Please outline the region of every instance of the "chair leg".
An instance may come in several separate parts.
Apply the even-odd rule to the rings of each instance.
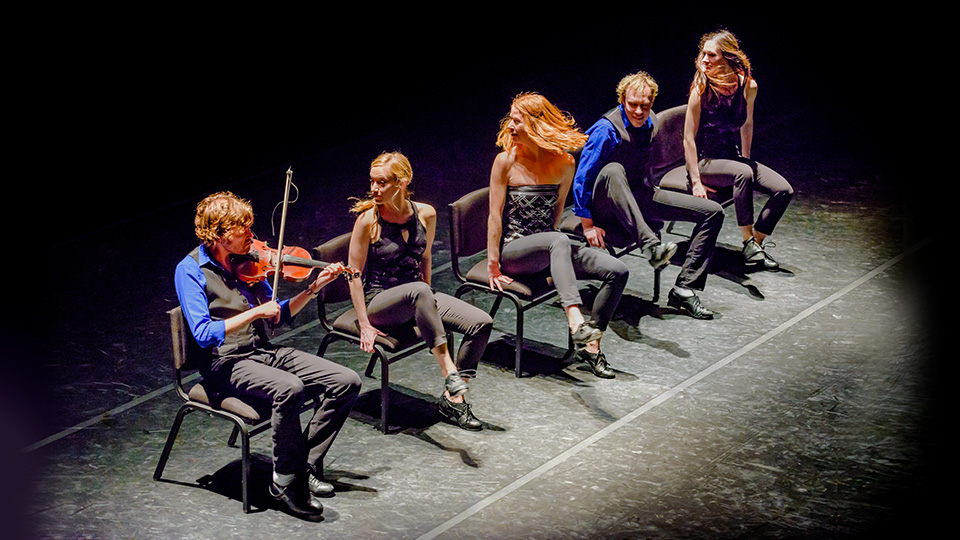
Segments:
[[[242,460],[241,466],[242,470],[242,503],[244,513],[250,513],[249,490],[250,459],[249,436],[245,428],[241,432]]]
[[[521,307],[518,303],[516,306],[516,314],[517,318],[516,327],[515,360],[515,377],[520,378],[522,377],[521,361],[523,349],[523,343],[524,339],[523,334],[524,329],[523,312]]]
[[[240,427],[235,424],[228,441],[228,446],[235,447],[238,436],[240,432]]]
[[[326,333],[322,339],[318,348],[316,355],[322,357],[326,349],[335,336],[330,333]]]
[[[498,295],[495,300],[489,312],[490,317],[493,318],[498,310],[503,298],[503,297]]]
[[[389,417],[390,397],[389,376],[389,363],[382,355],[380,359],[381,365],[381,389],[380,393],[381,403],[381,430],[385,435],[389,430]]]
[[[375,353],[370,355],[371,356],[365,371],[365,375],[369,378],[373,378],[373,369],[376,364],[377,360],[377,354]]]
[[[168,460],[169,456],[185,415],[193,409],[187,405],[183,405],[179,410],[169,433],[166,441],[153,476],[154,480],[160,480],[163,471]]]
[[[661,273],[664,267],[659,267],[654,272],[654,287],[652,303],[656,303],[659,301],[661,285]]]

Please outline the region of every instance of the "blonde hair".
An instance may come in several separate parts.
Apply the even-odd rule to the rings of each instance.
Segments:
[[[720,88],[732,86],[720,77],[710,76],[703,70],[701,62],[704,48],[707,42],[712,41],[716,43],[721,54],[731,69],[739,76],[743,76],[745,83],[753,76],[750,61],[746,55],[740,48],[739,42],[735,35],[727,30],[719,30],[702,36],[699,45],[698,54],[695,61],[696,70],[691,87],[691,92],[696,92],[702,96],[709,88],[712,94],[716,94]]]
[[[252,226],[254,219],[251,203],[227,191],[210,194],[197,205],[194,223],[196,235],[207,248],[232,233],[238,228],[248,228]]]
[[[618,84],[616,90],[618,102],[623,104],[627,90],[631,88],[639,92],[645,86],[649,88],[651,92],[651,99],[656,98],[659,89],[655,80],[647,73],[642,70],[637,72],[623,77]]]
[[[402,186],[404,199],[410,199],[411,193],[408,187],[413,178],[412,167],[407,157],[399,152],[383,152],[372,161],[370,167],[382,167],[388,170],[396,182]],[[350,211],[359,214],[377,206],[375,202],[372,198],[362,199],[352,198],[356,201]],[[406,184],[402,183],[406,180]]]
[[[556,153],[575,150],[583,146],[588,137],[576,127],[576,123],[572,116],[561,111],[547,99],[539,94],[530,92],[520,94],[514,98],[510,108],[516,107],[524,117],[524,124],[530,136],[540,147]],[[509,114],[501,122],[496,144],[505,151],[514,146],[515,142],[508,126],[510,119]]]

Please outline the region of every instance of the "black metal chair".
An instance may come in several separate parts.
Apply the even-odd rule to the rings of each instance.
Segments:
[[[155,481],[160,480],[185,415],[194,411],[203,411],[215,417],[224,419],[232,423],[234,427],[228,442],[230,446],[234,445],[239,435],[241,442],[242,493],[243,512],[250,513],[249,493],[250,457],[249,441],[252,436],[270,427],[270,408],[268,403],[255,403],[232,396],[219,395],[204,386],[202,380],[195,383],[188,390],[185,386],[192,378],[188,373],[198,368],[197,362],[202,352],[186,328],[181,308],[177,307],[168,312],[170,319],[173,350],[173,361],[176,393],[182,402],[168,436],[153,476]]]
[[[489,210],[489,186],[467,194],[449,205],[451,224],[450,230],[451,264],[455,276],[461,284],[455,293],[458,298],[470,290],[496,296],[490,314],[494,317],[503,299],[511,300],[517,311],[516,322],[514,371],[517,378],[522,376],[521,364],[524,338],[524,312],[559,295],[547,271],[529,276],[512,276],[513,282],[505,286],[503,291],[490,289],[486,259],[478,261],[465,271],[461,266],[461,259],[471,258],[485,251],[487,246],[487,222]],[[567,350],[562,361],[570,357],[574,351],[569,332],[565,332],[568,337]]]
[[[386,335],[378,336],[375,341],[374,349],[365,371],[366,377],[372,377],[374,367],[379,360],[381,369],[381,387],[380,392],[381,408],[380,429],[384,434],[389,432],[390,384],[389,366],[402,359],[427,348],[418,328],[411,320],[410,324],[388,327],[377,327]],[[338,340],[346,341],[359,345],[360,341],[359,321],[355,310],[352,306],[332,320],[328,305],[350,301],[349,285],[346,279],[337,279],[323,288],[317,298],[319,323],[325,332],[317,352],[317,356],[322,356],[330,344]],[[347,261],[351,233],[345,233],[313,249],[316,260],[330,263]],[[452,337],[448,332],[447,339],[452,355]]]

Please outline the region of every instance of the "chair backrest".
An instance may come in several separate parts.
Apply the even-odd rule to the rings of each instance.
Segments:
[[[466,280],[459,266],[459,258],[474,256],[487,248],[487,222],[489,214],[489,187],[484,187],[469,193],[449,204],[451,225],[450,229],[451,263],[455,276],[462,281]]]
[[[649,151],[649,185],[656,186],[668,171],[684,163],[683,140],[683,133],[687,104],[670,108],[657,114],[657,118],[659,122],[657,130],[652,139]]]
[[[334,263],[339,262],[344,264],[348,261],[351,233],[344,233],[312,249],[316,260],[328,263]],[[350,299],[349,282],[345,277],[333,281],[321,289],[318,300],[319,315],[323,324],[327,325],[325,305],[346,301]]]
[[[183,385],[185,381],[184,372],[198,369],[201,362],[211,356],[211,352],[200,347],[197,343],[188,329],[183,315],[182,308],[179,306],[168,311],[171,327],[172,353],[176,391],[181,398],[185,400],[189,399],[187,390]]]
[[[176,370],[181,370],[188,362],[188,340],[193,338],[187,332],[181,306],[179,306],[167,312],[170,319],[174,368]]]

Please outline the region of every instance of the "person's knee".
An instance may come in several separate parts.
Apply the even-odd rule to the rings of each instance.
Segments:
[[[550,232],[549,247],[551,253],[571,253],[570,239],[565,234],[558,232]]]
[[[344,370],[338,379],[339,386],[341,389],[341,395],[348,396],[355,396],[359,394],[362,384],[360,376],[354,370]]]
[[[609,281],[616,283],[621,283],[625,284],[629,278],[629,269],[620,259],[613,259],[609,272]]]
[[[785,188],[778,191],[776,195],[780,198],[787,202],[791,201],[794,194],[794,190],[790,184],[785,183]]]
[[[493,321],[491,317],[484,311],[483,317],[478,319],[468,330],[467,333],[474,336],[488,336],[492,333]]]
[[[286,374],[273,382],[274,392],[274,403],[280,406],[288,404],[292,404],[296,405],[303,402],[305,387],[303,381],[294,375],[290,374]]]
[[[430,285],[422,281],[417,281],[407,285],[409,288],[407,295],[413,305],[416,306],[422,303],[426,306],[435,306],[435,302],[433,290]]]

